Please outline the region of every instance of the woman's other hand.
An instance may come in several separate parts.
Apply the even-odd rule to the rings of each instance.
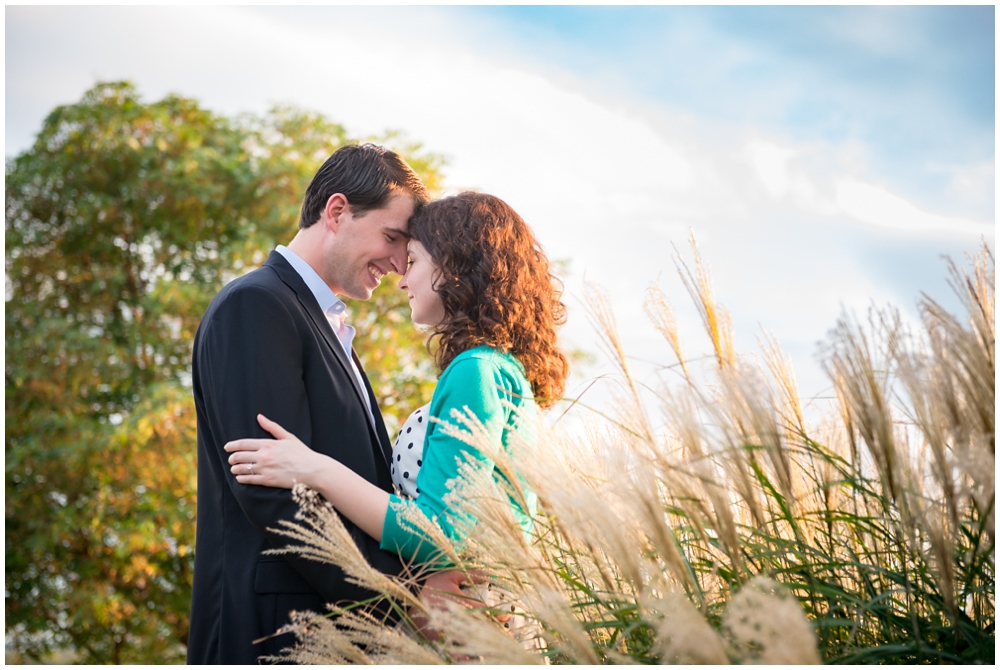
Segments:
[[[314,488],[311,477],[320,467],[323,456],[313,451],[292,434],[276,423],[258,413],[257,420],[262,427],[276,439],[258,438],[246,438],[228,442],[223,448],[230,453],[228,460],[232,473],[240,484],[251,484],[290,489],[298,482]]]
[[[464,587],[488,583],[489,577],[482,570],[471,570],[467,571],[452,569],[432,573],[425,581],[418,595],[428,609],[447,609],[450,603],[456,603],[466,608],[483,608],[488,605],[476,595],[471,595]],[[411,608],[408,613],[415,626],[428,640],[440,640],[445,638],[444,632],[431,627],[428,615],[417,608]],[[493,615],[495,619],[502,624],[512,618],[509,612],[501,611]]]

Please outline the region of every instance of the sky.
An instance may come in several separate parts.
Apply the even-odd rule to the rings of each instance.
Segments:
[[[791,358],[803,397],[828,397],[831,389],[818,358],[821,342],[843,313],[865,314],[870,306],[894,305],[913,324],[921,291],[958,311],[946,280],[945,254],[961,263],[985,241],[995,244],[995,14],[993,6],[829,7],[591,6],[5,7],[5,156],[26,150],[49,110],[75,101],[98,80],[130,79],[149,102],[177,92],[219,113],[261,112],[278,103],[319,111],[361,137],[395,129],[447,159],[444,174],[448,193],[470,188],[501,196],[531,224],[550,258],[566,261],[567,344],[596,355],[572,377],[568,392],[599,406],[615,386],[583,304],[599,289],[608,299],[640,380],[653,386],[669,376],[673,355],[642,310],[648,288],[658,282],[670,300],[689,356],[709,353],[697,314],[679,279],[674,258],[692,262],[691,235],[711,276],[715,297],[731,314],[738,350],[752,355],[764,333],[772,334]]]

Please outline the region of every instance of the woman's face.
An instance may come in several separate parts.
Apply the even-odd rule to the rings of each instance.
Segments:
[[[407,244],[408,266],[405,273],[399,283],[399,287],[408,293],[412,319],[414,323],[427,326],[438,326],[445,319],[445,310],[441,299],[435,288],[440,275],[439,270],[422,244],[413,238]]]

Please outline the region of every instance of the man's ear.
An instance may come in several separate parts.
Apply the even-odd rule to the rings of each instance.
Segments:
[[[345,216],[351,214],[351,209],[346,197],[340,193],[335,193],[328,198],[323,212],[324,216],[324,224],[333,232],[337,232]]]

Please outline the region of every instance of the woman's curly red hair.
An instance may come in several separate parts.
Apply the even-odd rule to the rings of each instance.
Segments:
[[[511,354],[520,361],[532,386],[536,401],[542,408],[550,406],[563,395],[569,363],[557,345],[556,328],[565,322],[566,311],[561,299],[561,285],[551,272],[549,261],[539,246],[532,231],[519,215],[501,199],[487,194],[466,192],[423,205],[409,222],[409,234],[424,246],[440,272],[436,288],[445,309],[446,319],[433,330],[438,342],[436,360],[442,371],[460,353],[476,346],[486,345]]]

